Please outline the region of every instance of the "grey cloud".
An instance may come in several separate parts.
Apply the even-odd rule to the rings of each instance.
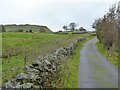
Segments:
[[[18,23],[18,24],[23,23],[30,23],[42,25],[47,25],[51,30],[56,31],[61,30],[63,25],[66,25],[73,21],[77,23],[79,27],[82,26],[89,30],[92,30],[91,25],[95,18],[99,18],[100,17],[108,10],[109,6],[113,4],[113,2],[79,2],[54,2],[50,3],[46,2],[43,3],[39,2],[37,4],[37,0],[32,6],[32,1],[29,6],[29,3],[27,3],[23,5],[18,3],[12,2],[11,2],[8,0],[2,0],[2,7],[0,7],[0,10],[2,10],[2,16],[0,13],[0,22],[1,24]],[[14,0],[10,0],[12,1]],[[6,2],[8,3],[5,3]]]

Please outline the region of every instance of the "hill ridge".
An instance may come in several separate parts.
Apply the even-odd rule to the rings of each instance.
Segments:
[[[15,32],[13,31],[17,32],[19,30],[23,30],[23,32],[30,32],[28,31],[32,30],[32,32],[47,33],[51,33],[52,31],[46,26],[42,25],[38,25],[24,24],[18,24],[20,25],[12,24],[5,24],[7,25],[3,25],[4,26],[6,31],[11,32]],[[0,33],[2,30],[2,26],[1,24],[0,27]]]

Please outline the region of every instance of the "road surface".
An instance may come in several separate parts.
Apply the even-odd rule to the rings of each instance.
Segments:
[[[79,71],[78,84],[79,84],[78,87],[81,88],[118,88],[118,71],[117,67],[113,66],[107,59],[106,61],[106,58],[101,55],[96,48],[95,44],[97,40],[96,38],[94,39],[93,39],[87,42],[81,50],[80,53],[81,54],[80,59]]]

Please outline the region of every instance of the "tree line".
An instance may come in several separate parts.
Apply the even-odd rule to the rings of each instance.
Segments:
[[[110,7],[108,12],[102,17],[95,20],[92,26],[92,28],[93,28],[95,29],[97,34],[97,38],[98,38],[100,43],[103,43],[104,47],[107,48],[108,51],[110,48],[114,48],[118,50],[118,18],[119,12],[118,14],[119,10],[119,7],[115,4]]]
[[[77,25],[75,22],[71,22],[68,26],[66,25],[63,26],[63,28],[65,31],[69,31],[67,30],[72,31],[76,31],[74,30],[79,31],[86,31],[86,29],[82,27],[81,27],[78,29],[76,29]]]

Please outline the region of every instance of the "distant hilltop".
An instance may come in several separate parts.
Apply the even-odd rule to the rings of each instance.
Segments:
[[[3,30],[3,29],[8,32],[32,32],[45,33],[51,33],[52,32],[47,26],[37,25],[23,24],[18,25],[14,24],[11,24],[7,25],[0,25],[0,32],[4,31]]]

